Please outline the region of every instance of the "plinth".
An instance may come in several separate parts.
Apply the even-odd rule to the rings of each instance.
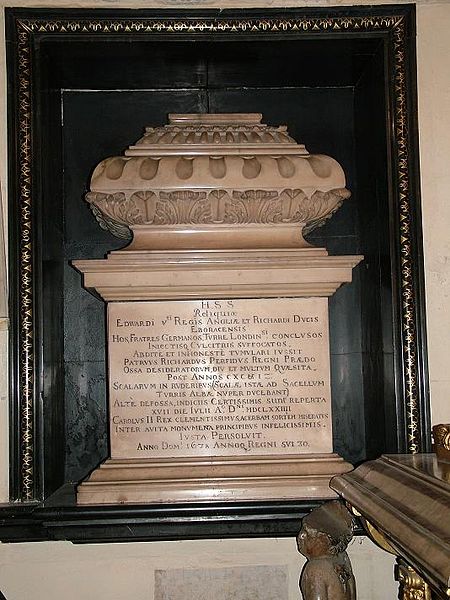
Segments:
[[[361,256],[329,256],[324,248],[312,248],[301,234],[316,219],[316,225],[326,217],[323,205],[330,202],[333,213],[347,195],[342,169],[328,156],[322,166],[282,131],[278,139],[251,115],[207,115],[192,117],[177,120],[170,150],[161,147],[159,135],[147,132],[150,148],[134,146],[127,152],[132,158],[117,166],[119,158],[107,159],[94,172],[89,200],[96,203],[94,211],[102,224],[124,236],[128,226],[134,235],[131,245],[100,260],[75,261],[74,266],[84,274],[84,285],[101,296],[108,305],[108,353],[110,457],[77,488],[79,504],[146,503],[331,498],[330,478],[353,468],[333,452],[328,327],[328,299],[342,283],[351,281],[352,270]],[[163,154],[181,184],[189,179],[191,188],[203,184],[203,190],[159,191],[156,170]],[[275,165],[283,184],[303,170],[310,173],[308,194],[301,189],[279,189],[270,165]],[[129,188],[141,184],[143,175],[153,182],[151,191],[110,190],[123,175]],[[204,170],[209,165],[209,177],[221,179],[221,190],[206,189],[212,185]],[[230,188],[260,177],[248,191]],[[253,143],[244,142],[246,155],[236,142],[237,132]],[[233,166],[228,184],[225,180],[228,166]],[[288,158],[281,156],[281,146],[287,147]],[[326,190],[317,191],[317,177]],[[174,187],[174,179],[165,178],[166,185]],[[119,220],[119,231],[111,218]]]

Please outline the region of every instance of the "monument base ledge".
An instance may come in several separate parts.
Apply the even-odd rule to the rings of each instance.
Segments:
[[[227,298],[284,297],[330,297],[343,283],[352,281],[352,269],[363,259],[361,255],[329,256],[325,248],[271,248],[273,249],[219,250],[134,251],[127,250],[111,252],[106,259],[75,260],[72,264],[84,275],[84,285],[98,294],[106,301],[135,301]]]
[[[180,459],[108,459],[93,472],[88,479],[79,485],[77,491],[77,503],[83,505],[202,502],[221,501],[259,501],[317,499],[330,499],[338,496],[328,485],[333,476],[351,471],[354,467],[335,453],[301,455],[297,456],[203,457]]]

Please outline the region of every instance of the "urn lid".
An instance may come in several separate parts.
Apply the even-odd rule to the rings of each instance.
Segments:
[[[133,145],[125,152],[125,156],[132,156],[156,153],[170,153],[215,154],[219,151],[225,154],[239,154],[240,150],[251,151],[257,154],[268,154],[275,149],[283,153],[308,154],[304,145],[297,144],[295,140],[289,136],[286,126],[273,127],[262,123],[262,113],[223,113],[221,114],[168,114],[169,124],[162,127],[146,127],[144,136]]]

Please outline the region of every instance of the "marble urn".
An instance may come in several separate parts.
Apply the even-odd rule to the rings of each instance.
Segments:
[[[309,154],[304,145],[298,143],[289,135],[285,126],[274,127],[263,124],[261,114],[170,114],[168,126],[147,127],[144,136],[125,151],[125,155],[106,158],[94,170],[86,198],[101,226],[121,238],[132,239],[127,250],[161,250],[165,249],[309,247],[303,236],[325,222],[350,195],[345,186],[345,175],[339,163],[329,156]]]

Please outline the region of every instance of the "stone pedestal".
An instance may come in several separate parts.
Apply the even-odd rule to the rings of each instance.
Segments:
[[[361,257],[329,257],[323,249],[275,249],[243,251],[115,252],[106,260],[76,261],[75,266],[84,273],[85,286],[96,290],[108,304],[109,388],[111,458],[78,487],[78,503],[119,503],[320,498],[331,498],[335,495],[328,486],[331,477],[352,467],[332,452],[332,440],[327,298],[344,282],[351,280],[351,271]]]

